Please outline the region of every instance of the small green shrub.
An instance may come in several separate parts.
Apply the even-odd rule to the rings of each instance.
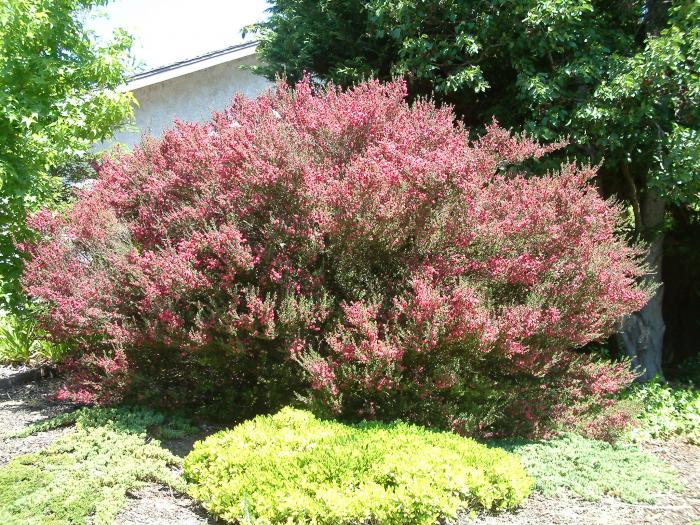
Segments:
[[[633,445],[617,445],[589,439],[573,434],[568,434],[545,441],[510,440],[498,442],[499,446],[520,456],[525,469],[535,482],[535,489],[547,495],[554,495],[564,492],[590,500],[596,500],[605,495],[615,496],[627,502],[653,502],[656,493],[680,488],[675,473],[663,462]]]
[[[309,412],[286,408],[273,416],[260,416],[229,430],[222,431],[197,444],[184,461],[185,478],[190,482],[190,493],[210,511],[225,520],[234,523],[290,523],[341,524],[358,523],[389,524],[433,524],[440,518],[453,518],[460,509],[502,509],[515,507],[530,493],[531,482],[517,458],[501,450],[491,449],[472,440],[450,433],[438,432],[399,422],[390,424],[370,423],[351,425],[317,419]]]
[[[692,386],[674,386],[657,380],[634,386],[627,396],[642,407],[638,417],[639,423],[638,427],[633,430],[631,435],[634,440],[643,440],[651,438],[662,438],[681,437],[693,443],[700,444],[700,390]]]
[[[159,442],[145,433],[160,427],[161,434],[180,435],[192,428],[179,419],[171,421],[164,416],[147,410],[123,409],[85,409],[63,415],[31,428],[24,435],[74,423],[76,430],[60,438],[51,446],[41,452],[19,456],[0,469],[0,522],[4,525],[69,525],[91,523],[97,525],[110,524],[126,502],[127,493],[136,490],[147,482],[157,482],[179,491],[186,490],[183,481],[176,471],[182,460],[160,447]]]

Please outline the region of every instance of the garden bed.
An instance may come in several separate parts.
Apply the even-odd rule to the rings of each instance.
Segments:
[[[547,523],[558,525],[587,523],[592,524],[688,524],[700,519],[700,447],[675,440],[667,442],[655,441],[643,445],[647,451],[676,469],[683,489],[680,493],[668,492],[656,494],[654,503],[627,503],[609,495],[597,501],[587,501],[562,494],[547,497],[535,492],[518,511],[493,516],[481,515],[474,520],[465,514],[459,521],[460,525],[472,523],[487,525],[505,524],[524,525]],[[163,524],[188,525],[212,524],[218,523],[189,498],[157,485],[149,485],[129,495],[128,505],[119,513],[115,523],[121,525]],[[47,379],[0,391],[0,426],[4,434],[18,431],[30,425],[75,408],[73,405],[48,400],[57,383],[55,379]],[[0,464],[4,464],[15,456],[43,449],[59,437],[73,431],[69,428],[60,428],[26,437],[0,441]],[[162,443],[165,447],[181,457],[188,454],[195,436]],[[214,429],[206,429],[207,435]]]
[[[590,525],[627,525],[692,524],[700,520],[700,447],[677,440],[664,442],[658,441],[645,444],[643,448],[674,468],[678,472],[679,480],[684,488],[681,492],[668,492],[656,494],[654,503],[628,503],[614,497],[607,496],[597,501],[587,501],[562,494],[555,497],[546,497],[535,491],[517,512],[495,516],[480,516],[475,523],[481,525],[538,525],[544,523],[555,525],[575,525],[583,523]],[[465,525],[472,522],[465,520],[459,525]]]
[[[66,427],[45,431],[19,438],[7,438],[6,436],[20,431],[31,425],[76,409],[77,405],[54,401],[52,395],[60,382],[52,377],[0,390],[0,466],[7,463],[16,456],[37,452],[49,446],[60,437],[72,432],[72,427]],[[217,523],[205,514],[198,505],[189,498],[164,487],[153,484],[132,494],[128,504],[114,521],[115,525],[196,525]],[[195,437],[189,437],[163,443],[173,454],[185,456],[191,448]]]

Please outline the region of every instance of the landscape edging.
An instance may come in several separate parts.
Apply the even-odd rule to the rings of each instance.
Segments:
[[[56,377],[57,373],[56,369],[49,366],[45,365],[17,373],[1,379],[0,380],[0,390],[5,390],[32,382],[40,379]]]

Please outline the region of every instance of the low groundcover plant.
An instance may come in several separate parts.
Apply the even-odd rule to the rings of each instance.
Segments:
[[[535,481],[534,489],[549,497],[564,493],[589,500],[598,500],[604,496],[614,496],[628,502],[653,502],[658,494],[681,489],[677,476],[673,469],[657,458],[636,446],[622,443],[614,444],[588,439],[575,434],[565,434],[546,441],[509,440],[492,443],[518,455],[528,473]]]
[[[72,525],[86,523],[109,525],[127,502],[127,495],[152,482],[167,486],[184,493],[185,485],[178,471],[182,460],[162,447],[148,434],[153,432],[162,437],[181,437],[196,430],[184,420],[170,417],[146,409],[121,407],[117,408],[86,408],[31,426],[15,437],[24,436],[75,423],[75,429],[58,439],[45,450],[19,456],[0,468],[0,523],[7,525],[39,524],[44,525]]]
[[[637,425],[631,430],[630,437],[635,440],[680,438],[696,444],[700,444],[700,391],[695,385],[669,384],[658,379],[632,387],[626,396],[640,406]]]
[[[184,463],[185,477],[190,484],[190,493],[211,512],[231,523],[312,523],[334,525],[357,523],[434,525],[438,519],[455,517],[459,510],[492,510],[513,508],[529,495],[532,484],[516,456],[449,432],[438,432],[403,423],[368,423],[349,425],[317,419],[309,412],[286,408],[273,416],[259,416],[232,429],[219,432],[196,444]]]
[[[98,180],[65,215],[43,211],[30,218],[37,237],[25,246],[29,256],[23,285],[40,313],[41,324],[54,339],[71,342],[73,374],[62,394],[76,401],[110,403],[131,397],[160,399],[171,407],[181,403],[222,406],[241,417],[279,409],[300,393],[317,412],[349,420],[402,420],[484,436],[511,434],[544,435],[565,427],[604,436],[624,426],[630,418],[613,406],[616,393],[633,379],[626,363],[602,362],[577,349],[612,332],[619,318],[642,307],[648,294],[634,283],[642,273],[636,252],[615,236],[621,210],[615,203],[603,200],[589,182],[596,169],[566,163],[556,172],[538,175],[524,169],[561,144],[543,146],[491,124],[478,140],[456,121],[451,110],[425,101],[408,104],[404,82],[367,82],[344,92],[331,86],[317,92],[306,79],[293,89],[283,84],[253,101],[237,96],[231,107],[204,123],[178,123],[160,139],[148,139],[133,151],[102,160]]]

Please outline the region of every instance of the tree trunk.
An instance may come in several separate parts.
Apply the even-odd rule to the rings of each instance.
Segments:
[[[663,378],[662,363],[665,326],[662,310],[663,296],[662,263],[664,234],[663,229],[665,203],[653,190],[647,189],[644,193],[643,198],[639,198],[634,180],[629,171],[629,165],[623,165],[623,175],[630,185],[632,202],[635,218],[635,227],[650,244],[646,259],[647,273],[644,284],[652,288],[653,294],[648,303],[639,311],[623,319],[619,339],[626,354],[632,358],[632,364],[641,373],[639,380],[644,381],[649,380],[658,375]],[[667,22],[669,0],[646,0],[643,24],[647,38],[658,35]],[[665,134],[658,125],[660,145]],[[665,159],[664,168],[668,167]]]
[[[650,241],[649,251],[645,259],[648,269],[644,285],[654,289],[653,294],[649,301],[640,311],[630,315],[623,319],[620,333],[618,335],[624,351],[632,360],[633,367],[637,368],[641,374],[639,380],[644,381],[649,380],[658,375],[663,378],[662,368],[663,344],[665,329],[662,311],[663,296],[662,263],[664,234],[663,229],[665,202],[649,190],[639,204],[639,222]]]

